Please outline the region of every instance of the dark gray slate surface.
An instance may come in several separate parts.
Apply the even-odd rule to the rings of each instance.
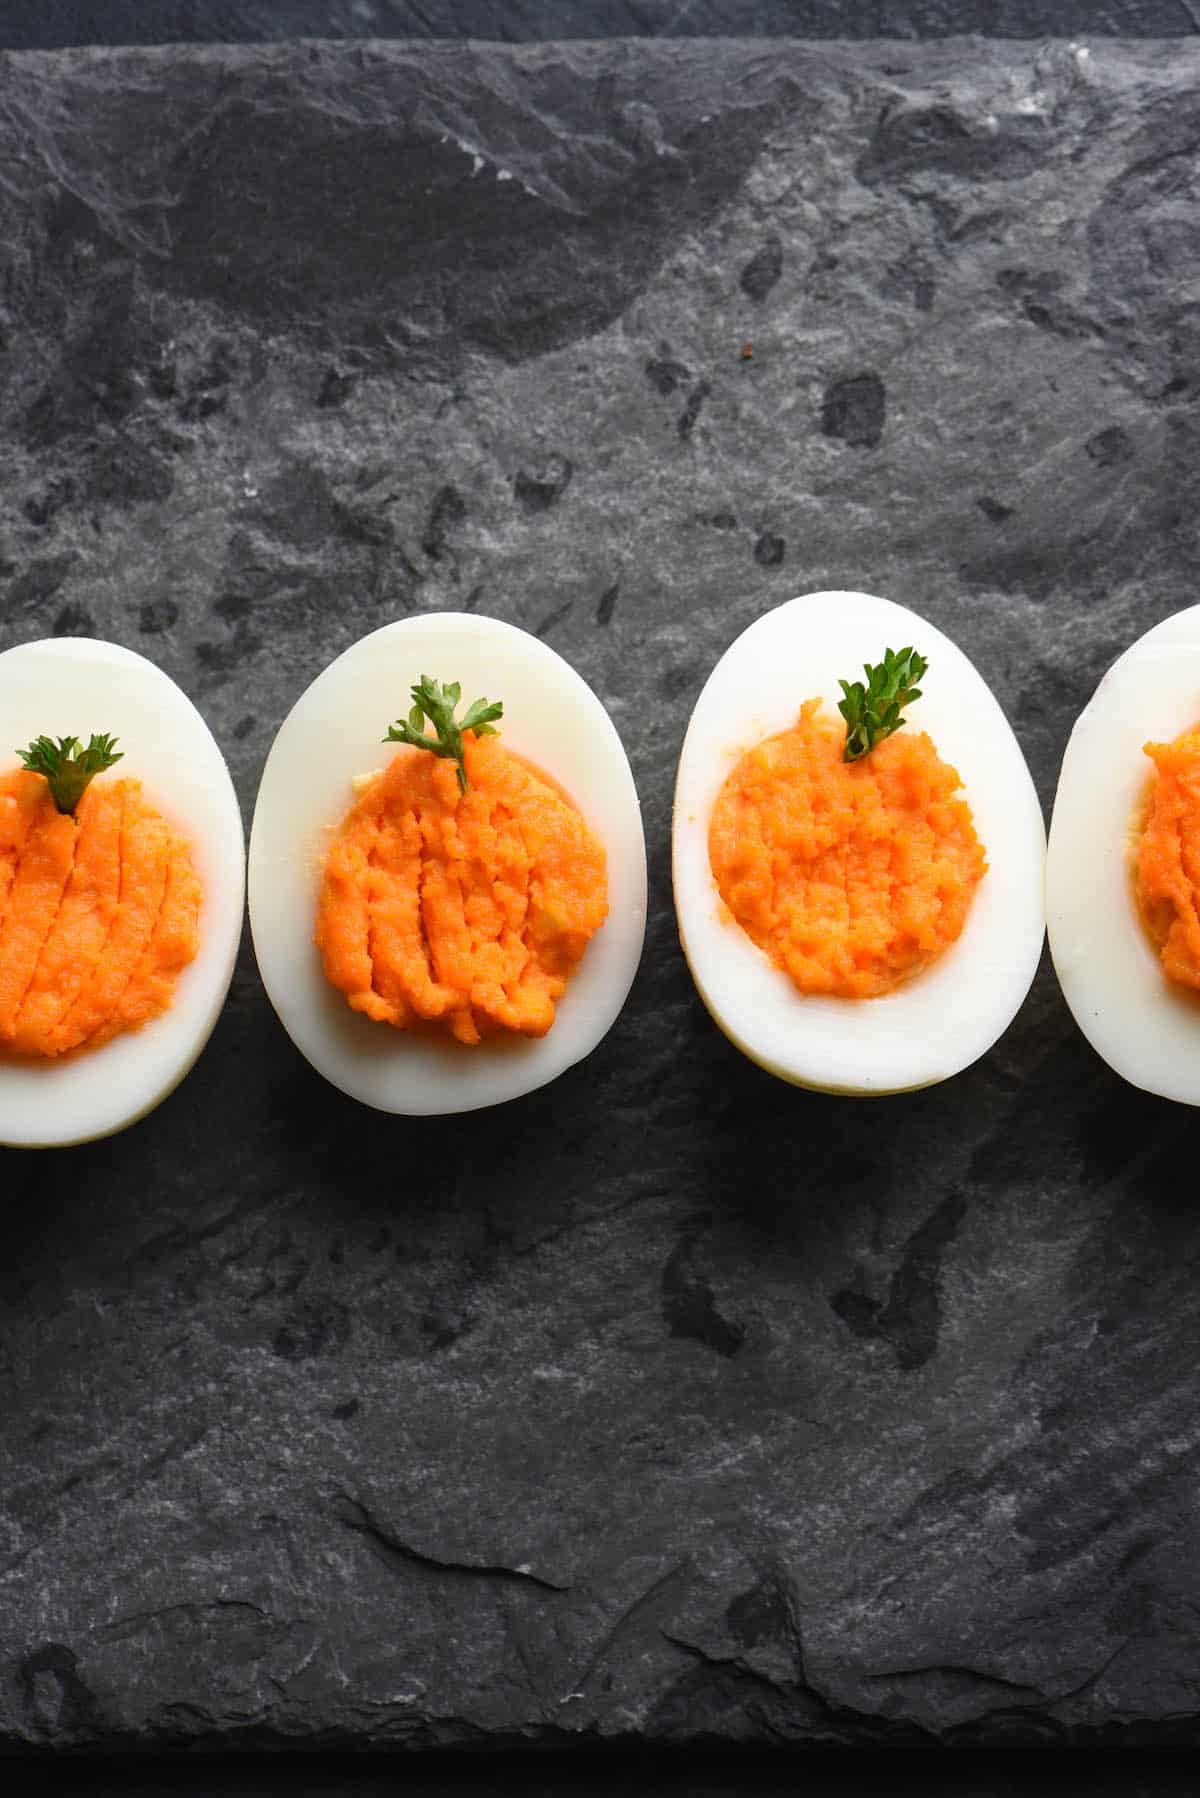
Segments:
[[[207,711],[249,806],[271,734],[299,689],[356,635],[407,610],[473,606],[540,631],[594,682],[630,747],[651,841],[652,909],[644,967],[622,1021],[587,1064],[527,1101],[459,1122],[382,1119],[327,1089],[283,1038],[245,952],[228,1009],[197,1072],[151,1119],[114,1141],[59,1155],[3,1154],[0,1223],[0,1732],[5,1743],[460,1744],[613,1740],[994,1741],[1193,1736],[1200,1699],[1197,1117],[1124,1088],[1082,1043],[1046,971],[1009,1036],[976,1068],[943,1088],[869,1107],[788,1090],[743,1061],[706,1020],[676,946],[666,859],[671,776],[689,707],[715,657],[748,621],[800,590],[862,584],[922,609],[979,660],[1016,722],[1046,799],[1073,713],[1129,638],[1196,595],[1200,53],[1183,45],[1029,49],[965,42],[919,50],[735,45],[126,53],[0,61],[0,619],[5,643],[56,631],[106,633],[155,657]]]
[[[184,42],[265,42],[307,37],[347,39],[480,39],[521,43],[547,40],[658,37],[936,38],[973,31],[996,37],[1037,39],[1076,32],[1137,37],[1191,35],[1200,30],[1198,0],[98,0],[5,0],[0,13],[0,47],[22,49],[51,49],[90,44],[121,45]]]

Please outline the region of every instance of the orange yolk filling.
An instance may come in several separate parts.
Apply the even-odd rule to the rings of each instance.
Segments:
[[[123,1031],[136,1030],[171,1005],[176,978],[197,953],[201,891],[187,845],[143,798],[137,780],[93,780],[72,815],[58,813],[44,777],[22,770],[0,776],[0,1052],[47,1057],[99,1046]]]
[[[843,761],[845,727],[809,700],[794,728],[761,743],[742,757],[721,788],[710,822],[708,854],[718,889],[735,921],[803,993],[863,999],[886,993],[931,964],[959,937],[987,863],[955,770],[940,759],[928,735],[902,729],[853,764]]]
[[[1138,904],[1145,928],[1158,951],[1167,979],[1200,991],[1200,729],[1185,732],[1170,743],[1148,742],[1143,748],[1156,767],[1136,856],[1135,881]]]
[[[460,794],[455,762],[412,747],[400,751],[345,816],[328,854],[318,904],[316,940],[327,979],[345,994],[352,1008],[398,1029],[433,1027],[468,1045],[503,1032],[539,1038],[549,1032],[569,978],[608,913],[605,851],[576,809],[489,736],[477,740],[469,731],[464,738],[468,791]]]

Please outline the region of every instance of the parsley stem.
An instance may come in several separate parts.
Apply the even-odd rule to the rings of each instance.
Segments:
[[[43,775],[47,780],[54,803],[61,814],[73,814],[92,778],[122,759],[122,752],[116,751],[116,737],[93,734],[85,749],[76,736],[60,737],[57,741],[46,735],[35,738],[27,748],[16,752],[25,770]]]
[[[423,674],[419,683],[411,688],[412,707],[406,720],[391,724],[383,741],[397,741],[427,750],[437,756],[456,761],[460,793],[465,794],[468,788],[463,747],[463,733],[469,729],[478,737],[496,734],[493,722],[503,716],[503,704],[482,698],[475,700],[460,722],[454,715],[461,698],[461,685],[457,682],[444,685]],[[435,737],[426,733],[426,720],[434,726]]]
[[[844,696],[837,706],[847,725],[844,758],[848,762],[862,758],[879,742],[902,727],[905,721],[900,715],[902,709],[922,695],[917,683],[927,671],[928,661],[909,646],[897,652],[887,647],[881,664],[864,664],[867,683],[838,681]]]

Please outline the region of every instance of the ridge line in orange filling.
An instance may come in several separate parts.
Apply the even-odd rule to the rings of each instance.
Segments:
[[[1134,867],[1135,893],[1143,924],[1160,957],[1164,973],[1171,982],[1200,991],[1200,728],[1199,724],[1169,742],[1146,742],[1143,749],[1154,765]]]
[[[143,797],[140,782],[130,779],[93,779],[72,814],[59,812],[43,775],[18,769],[0,777],[0,1054],[52,1058],[79,1048],[94,1048],[122,1031],[135,1030],[171,1005],[176,978],[197,953],[201,891],[186,844]]]
[[[403,748],[359,796],[339,825],[325,860],[314,935],[326,977],[356,1011],[398,1029],[430,1029],[471,1045],[502,1032],[540,1038],[553,1026],[556,1003],[608,911],[605,850],[578,811],[501,744],[497,736],[463,736],[468,787],[460,793],[455,763],[417,748]]]
[[[906,728],[884,739],[859,761],[844,761],[845,725],[806,700],[796,725],[747,751],[725,779],[709,822],[709,859],[721,897],[738,924],[804,994],[868,999],[888,992],[932,964],[960,935],[987,862],[955,769],[941,760],[929,736]]]

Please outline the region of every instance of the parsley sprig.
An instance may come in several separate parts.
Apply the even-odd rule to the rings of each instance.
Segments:
[[[419,683],[411,688],[413,704],[407,720],[391,725],[384,740],[400,742],[425,749],[438,756],[455,760],[460,793],[466,794],[467,786],[462,737],[464,731],[471,730],[477,737],[496,734],[493,721],[502,718],[504,705],[481,698],[473,702],[461,721],[453,716],[461,698],[461,685],[456,682],[443,685],[423,674]],[[433,725],[436,734],[433,738],[426,733],[426,720]]]
[[[41,774],[47,779],[54,802],[60,813],[73,814],[83,794],[93,777],[109,768],[122,758],[122,752],[116,751],[117,737],[93,734],[85,749],[76,736],[60,737],[57,741],[45,735],[35,738],[26,749],[16,751],[25,770]]]
[[[898,651],[886,648],[883,662],[875,665],[863,664],[868,683],[839,681],[844,697],[837,707],[847,723],[844,760],[854,761],[867,754],[877,743],[901,728],[905,721],[900,715],[902,709],[922,695],[917,683],[926,673],[929,661],[908,647]]]

